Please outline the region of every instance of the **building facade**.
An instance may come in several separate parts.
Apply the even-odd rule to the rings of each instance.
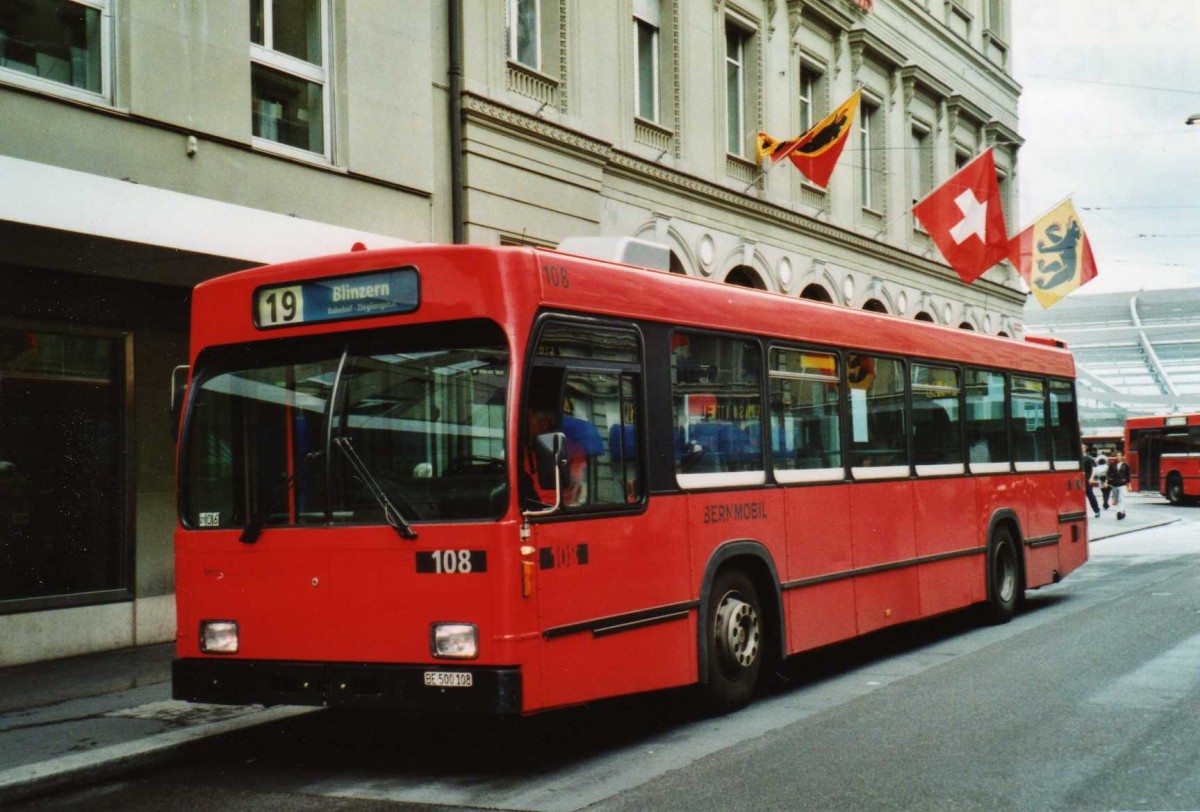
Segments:
[[[634,236],[667,244],[675,272],[1016,337],[1025,296],[1010,267],[1000,266],[969,287],[961,284],[911,217],[910,206],[983,148],[994,147],[1010,223],[1015,222],[1018,93],[1008,62],[1009,0],[615,0],[601,4],[579,0],[234,0],[11,0],[0,7],[0,400],[0,665],[168,640],[174,636],[171,536],[176,522],[168,403],[173,370],[185,362],[189,291],[201,279],[266,262],[409,242],[552,245],[569,236]],[[827,190],[811,185],[785,162],[764,176],[754,162],[757,131],[787,139],[803,131],[861,87],[863,100],[851,139]]]

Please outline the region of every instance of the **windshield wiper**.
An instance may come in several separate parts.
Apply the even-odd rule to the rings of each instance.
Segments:
[[[383,510],[385,521],[405,540],[416,540],[417,533],[392,503],[354,448],[349,437],[341,436],[334,439],[333,443],[341,450],[371,494]]]
[[[284,481],[273,490],[259,508],[251,517],[239,538],[242,543],[251,544],[256,542],[263,530],[271,509],[281,494],[290,493],[299,474],[306,470],[310,461],[322,455],[322,451],[311,451],[302,457],[300,463],[292,473],[288,474]]]

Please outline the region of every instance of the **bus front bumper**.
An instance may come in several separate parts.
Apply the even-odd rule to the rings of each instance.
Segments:
[[[304,705],[491,714],[520,714],[522,700],[519,668],[353,663],[333,663],[203,658],[181,658],[172,662],[172,697],[178,700],[218,704]]]

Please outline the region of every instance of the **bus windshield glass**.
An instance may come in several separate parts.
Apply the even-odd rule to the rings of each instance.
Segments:
[[[503,514],[508,497],[505,455],[505,412],[509,378],[509,354],[500,329],[490,322],[473,321],[447,325],[333,334],[211,349],[198,359],[192,404],[181,457],[182,513],[186,524],[195,529],[326,524],[384,524],[384,509],[361,472],[330,443],[349,440],[369,475],[407,523],[493,519]]]

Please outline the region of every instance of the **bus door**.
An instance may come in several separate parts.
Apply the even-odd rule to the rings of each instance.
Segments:
[[[646,497],[643,443],[641,346],[636,332],[628,328],[608,328],[592,322],[555,321],[542,325],[526,387],[522,509],[532,514],[528,543],[536,547],[536,590],[543,642],[541,706],[581,702],[598,696],[653,689],[686,681],[692,673],[686,653],[694,649],[686,609],[671,612],[666,608],[686,595],[686,544],[667,544],[673,531],[650,509]],[[550,431],[564,435],[567,464],[558,493],[539,486],[530,441]]]
[[[1160,490],[1160,461],[1163,451],[1163,438],[1161,434],[1153,434],[1148,432],[1143,434],[1139,442],[1138,465],[1138,483],[1140,492],[1155,492]]]

